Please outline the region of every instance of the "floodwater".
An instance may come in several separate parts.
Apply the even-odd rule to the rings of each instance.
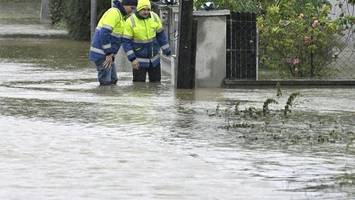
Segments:
[[[212,89],[176,90],[170,84],[170,76],[163,76],[162,84],[132,84],[130,72],[120,72],[118,86],[99,88],[94,67],[89,66],[86,58],[88,43],[54,39],[7,39],[0,39],[0,200],[34,199],[38,200],[71,199],[95,200],[100,199],[192,199],[221,199],[259,199],[286,200],[327,199],[336,200],[355,199],[355,133],[355,92],[353,88],[335,89],[283,89],[283,97],[276,98],[276,89]],[[280,103],[270,105],[270,114],[266,117],[250,114],[233,114],[234,102],[240,102],[240,110],[251,108],[261,109],[266,98],[274,98]],[[282,110],[290,94],[297,91],[301,92],[290,114],[283,116]]]

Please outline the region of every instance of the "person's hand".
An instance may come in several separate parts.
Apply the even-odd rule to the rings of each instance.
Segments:
[[[171,50],[169,49],[166,50],[162,52],[167,56],[171,56]]]
[[[111,68],[113,61],[113,54],[109,54],[111,55],[107,55],[105,60],[103,64],[104,68]]]
[[[139,70],[139,62],[137,60],[133,60],[135,61],[132,61],[132,68],[136,70]]]

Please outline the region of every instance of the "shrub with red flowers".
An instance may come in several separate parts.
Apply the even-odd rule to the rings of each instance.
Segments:
[[[339,49],[343,45],[338,39],[342,29],[340,19],[332,19],[328,16],[331,10],[331,5],[325,1],[305,0],[280,0],[277,5],[276,3],[268,7],[264,15],[259,16],[258,21],[258,26],[260,33],[260,46],[263,50],[261,55],[260,64],[275,70],[279,71],[283,78],[310,78],[323,77],[336,71],[327,67],[334,59],[334,49]]]

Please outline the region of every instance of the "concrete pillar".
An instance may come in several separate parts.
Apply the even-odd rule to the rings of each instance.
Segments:
[[[51,20],[50,19],[49,3],[49,0],[41,0],[41,8],[40,19],[41,23],[50,23]]]
[[[198,22],[197,38],[196,61],[195,84],[196,88],[217,88],[221,87],[223,82],[226,77],[226,65],[227,57],[226,53],[227,45],[227,16],[231,14],[229,10],[214,10],[212,11],[194,11],[194,17]]]

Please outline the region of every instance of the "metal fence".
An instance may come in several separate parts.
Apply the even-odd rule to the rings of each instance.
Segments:
[[[325,66],[320,66],[329,70],[329,73],[322,76],[313,77],[316,79],[330,79],[328,80],[335,79],[355,79],[355,30],[353,26],[350,29],[343,32],[343,36],[338,36],[336,40],[338,40],[337,43],[341,44],[340,47],[334,47],[331,51],[331,62]],[[281,79],[285,78],[277,71],[270,69],[266,66],[259,64],[258,75],[258,79]],[[264,49],[260,48],[258,51],[260,56],[263,53],[265,53]],[[309,79],[309,77],[304,77],[304,79]]]
[[[335,69],[336,69],[336,74],[334,78],[341,79],[355,79],[355,39],[354,30],[349,30],[344,32],[344,36],[339,38],[344,45],[343,48],[335,50],[335,54],[333,55],[334,59],[334,61],[329,66]]]
[[[265,42],[259,40],[256,29],[256,22],[255,15],[246,13],[233,13],[228,20],[227,29],[227,71],[226,78],[233,80],[253,80],[257,79],[261,80],[276,79],[295,79],[296,77],[282,75],[279,71],[270,68],[263,63],[258,61],[262,56],[267,54],[263,46],[258,47],[258,43],[265,44]],[[351,79],[351,80],[355,79],[355,20],[351,23],[349,23],[347,29],[340,35],[336,37],[337,46],[329,50],[328,54],[332,57],[326,57],[330,60],[326,64],[318,67],[325,68],[326,73],[321,76],[316,76],[312,79],[326,79],[330,80],[334,79],[338,80]],[[333,7],[330,17],[334,19],[344,16],[354,16],[355,8],[346,1],[342,0],[332,1]],[[303,79],[309,79],[309,77],[303,77]]]
[[[348,79],[352,80],[355,79],[355,19],[353,21],[347,24],[346,30],[343,31],[342,34],[336,36],[336,42],[338,45],[332,49],[329,55],[331,58],[329,63],[324,66],[319,66],[326,68],[330,72],[322,76],[315,77],[314,79],[318,79],[341,80]],[[332,10],[330,16],[333,19],[339,19],[339,17],[348,16],[355,16],[355,9],[353,5],[349,4],[347,0],[329,0],[332,5]],[[260,65],[259,74],[259,79],[266,79],[285,78],[276,71],[267,68],[267,66]],[[259,55],[265,54],[265,49],[259,48]],[[261,43],[264,41],[258,41]],[[310,77],[304,77],[308,79]]]
[[[352,25],[348,26],[346,31],[343,31],[343,36],[338,38],[342,44],[344,44],[342,48],[336,49],[334,51],[334,61],[330,64],[333,68],[337,69],[337,73],[336,78],[341,79],[355,79],[355,31],[354,20]],[[338,18],[341,16],[355,16],[355,8],[353,5],[349,4],[347,0],[331,0],[332,5],[333,5],[331,13],[331,17],[334,19]]]
[[[238,79],[257,80],[257,38],[256,19],[256,15],[252,13],[231,13],[227,21],[227,49],[226,56],[227,54],[226,71],[226,78],[231,79]]]

